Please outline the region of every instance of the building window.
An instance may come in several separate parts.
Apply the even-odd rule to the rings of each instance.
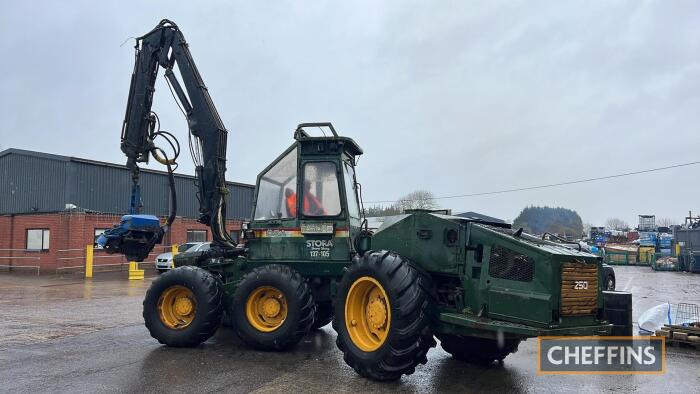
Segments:
[[[237,244],[239,243],[240,235],[241,230],[240,229],[236,230],[237,229],[232,229],[229,234],[235,243]]]
[[[27,229],[27,238],[26,249],[38,251],[49,250],[49,245],[50,233],[49,229]]]
[[[187,232],[186,236],[187,242],[206,242],[207,240],[207,231],[205,230],[187,230]]]
[[[108,229],[104,228],[97,228],[94,230],[94,234],[93,245],[96,249],[103,249],[103,247],[97,244],[97,239]]]

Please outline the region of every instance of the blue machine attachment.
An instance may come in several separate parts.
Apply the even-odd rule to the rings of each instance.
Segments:
[[[109,254],[117,253],[124,254],[131,261],[141,262],[146,258],[156,244],[161,242],[165,231],[160,225],[160,221],[158,217],[151,215],[142,215],[124,215],[121,220],[121,223],[106,231],[99,237],[96,243],[103,248]]]

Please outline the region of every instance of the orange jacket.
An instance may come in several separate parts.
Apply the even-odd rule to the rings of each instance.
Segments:
[[[321,216],[326,214],[326,212],[323,208],[321,202],[314,196],[310,193],[305,193],[304,204],[303,210],[304,214],[314,216]],[[293,218],[297,216],[297,194],[293,192],[287,194],[286,201],[286,206],[289,216]]]

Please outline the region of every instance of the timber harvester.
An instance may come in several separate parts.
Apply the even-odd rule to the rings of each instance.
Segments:
[[[200,221],[212,228],[213,242],[209,251],[176,255],[173,268],[153,281],[143,303],[145,324],[153,337],[165,345],[180,347],[196,346],[214,335],[226,313],[243,342],[262,350],[282,350],[297,344],[308,332],[332,322],[344,360],[362,376],[378,380],[392,380],[413,372],[437,342],[457,359],[478,363],[491,363],[515,352],[521,340],[540,335],[607,335],[614,328],[605,318],[600,257],[531,236],[505,224],[452,216],[439,212],[418,210],[388,218],[374,234],[366,229],[355,168],[362,149],[350,138],[339,136],[330,123],[299,124],[294,133],[294,143],[257,176],[251,221],[243,225],[244,246],[235,245],[224,226],[226,196],[225,173],[226,132],[193,61],[183,35],[175,24],[165,19],[155,29],[136,40],[136,60],[122,134],[122,148],[133,174],[131,213],[97,241],[110,253],[122,253],[141,262],[161,239],[175,217],[176,201],[172,173],[180,147],[172,135],[161,130],[151,107],[158,67],[165,67],[165,75],[186,116],[199,189]],[[147,162],[150,155],[169,167],[172,211],[162,227],[156,216],[141,215],[140,192],[137,162]],[[158,136],[166,138],[175,153],[170,157],[153,143]],[[308,128],[329,128],[330,136],[310,136]],[[186,94],[172,72],[176,62],[184,82]]]

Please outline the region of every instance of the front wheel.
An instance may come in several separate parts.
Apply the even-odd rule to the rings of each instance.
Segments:
[[[429,276],[422,273],[397,254],[384,251],[366,253],[361,257],[357,257],[344,275],[339,285],[336,300],[333,327],[338,334],[336,342],[338,347],[344,354],[344,361],[362,376],[381,381],[395,380],[414,372],[417,365],[427,363],[427,351],[436,345],[431,328],[434,311],[433,295]]]
[[[220,324],[223,311],[223,290],[218,280],[209,272],[201,268],[189,266],[183,266],[164,273],[154,280],[147,292],[143,304],[143,315],[146,326],[153,338],[166,345],[176,347],[189,347],[196,346],[210,338],[216,331]]]
[[[310,289],[302,276],[296,271],[285,265],[267,265],[254,269],[243,278],[234,292],[232,312],[233,324],[239,337],[250,346],[263,350],[283,350],[295,345],[308,333],[314,321],[315,306]]]

